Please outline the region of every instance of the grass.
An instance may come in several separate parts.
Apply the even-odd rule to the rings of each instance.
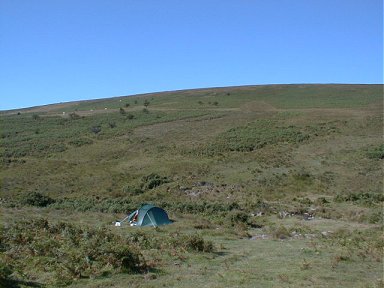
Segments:
[[[74,287],[190,287],[190,283],[204,287],[291,287],[304,286],[327,287],[382,287],[382,267],[383,182],[382,155],[382,85],[273,85],[217,88],[180,91],[61,104],[1,113],[0,117],[2,158],[0,204],[2,233],[1,258],[0,276],[14,286],[65,284]],[[45,264],[58,256],[28,254],[32,244],[49,243],[48,239],[59,237],[50,253],[70,253],[62,259],[74,259],[86,250],[87,242],[77,248],[66,239],[39,228],[30,231],[26,227],[44,218],[49,228],[61,225],[72,227],[80,235],[105,231],[113,241],[100,246],[100,254],[113,252],[113,242],[143,256],[139,273],[123,273],[121,268],[103,262],[93,270],[84,264],[80,274],[73,273],[61,278],[55,272],[62,263],[56,261],[51,271],[43,271]],[[175,224],[155,229],[114,228],[111,223],[139,207],[143,203],[153,203],[167,210]],[[30,240],[20,247],[12,239],[21,233],[30,233]],[[79,256],[79,264],[87,257]],[[29,260],[22,263],[23,254]]]
[[[71,282],[73,287],[95,287],[107,285],[118,287],[141,285],[145,287],[157,286],[178,287],[188,287],[193,279],[196,285],[209,285],[213,287],[227,287],[233,285],[237,287],[253,287],[258,286],[277,287],[295,285],[327,287],[332,286],[357,287],[367,285],[374,287],[380,283],[381,267],[380,229],[348,222],[338,221],[336,225],[333,220],[318,219],[311,222],[304,222],[296,218],[288,218],[281,220],[278,229],[286,231],[298,231],[302,236],[297,237],[260,239],[252,240],[235,235],[233,230],[212,224],[198,229],[200,237],[213,242],[215,250],[211,253],[188,250],[171,240],[175,238],[185,241],[182,235],[187,235],[198,228],[193,228],[194,219],[182,216],[175,225],[153,229],[132,230],[128,228],[117,229],[113,231],[140,249],[147,264],[157,268],[143,274],[117,274],[113,276],[96,277],[91,280],[84,278]],[[88,225],[98,227],[108,227],[108,220],[114,219],[109,215],[69,212],[46,209],[33,210],[27,207],[24,211],[26,217],[32,212],[48,216],[53,220],[49,222],[56,223],[61,221],[70,222],[76,221],[78,225]],[[277,230],[247,229],[252,236],[264,233],[277,233]],[[7,217],[12,218],[16,212],[20,217],[20,213],[10,210]],[[321,236],[321,231],[334,231],[327,236]],[[88,222],[79,222],[80,218]]]

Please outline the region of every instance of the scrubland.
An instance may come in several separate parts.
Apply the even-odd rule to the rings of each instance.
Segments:
[[[186,90],[68,103],[1,112],[1,200],[0,284],[6,287],[194,287],[383,287],[383,157],[383,85],[269,85]],[[145,202],[165,208],[174,224],[155,228],[114,227],[112,222],[123,217]]]

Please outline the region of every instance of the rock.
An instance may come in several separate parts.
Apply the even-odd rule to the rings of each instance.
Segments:
[[[314,218],[314,216],[312,214],[308,213],[304,213],[303,215],[303,219],[307,221],[315,219]]]
[[[269,235],[265,234],[258,234],[260,235],[255,235],[250,238],[250,240],[257,240],[261,239],[262,240],[269,239],[270,237]]]
[[[325,237],[331,236],[329,235],[333,232],[331,231],[323,231],[322,233],[321,231],[321,235]]]
[[[278,215],[279,218],[282,219],[283,219],[290,216],[290,213],[285,211],[280,211]]]

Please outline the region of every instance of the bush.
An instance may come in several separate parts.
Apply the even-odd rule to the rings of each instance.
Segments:
[[[209,252],[209,253],[214,251],[214,247],[213,242],[204,240],[202,236],[198,234],[193,234],[195,235],[182,235],[174,237],[173,241],[175,246],[181,247],[185,249],[190,251],[205,252]]]
[[[69,118],[72,120],[80,119],[81,117],[81,116],[74,112],[69,114]]]
[[[250,216],[246,213],[242,211],[236,210],[230,212],[227,217],[228,222],[233,226],[235,226],[239,224],[239,223],[243,223],[247,224],[249,222]]]
[[[384,144],[381,144],[380,146],[369,149],[367,153],[368,158],[373,159],[384,159]]]
[[[338,202],[354,202],[359,204],[370,205],[377,204],[381,202],[384,202],[384,195],[380,193],[369,192],[361,193],[355,192],[357,193],[352,193],[344,195],[339,194],[335,196],[335,201]]]
[[[0,259],[0,287],[12,287],[14,282],[11,276],[13,272],[13,270],[11,266],[7,263]]]
[[[29,192],[23,200],[23,204],[40,207],[45,207],[51,204],[55,203],[55,200],[49,197],[38,192],[31,192],[30,194]]]
[[[135,116],[134,115],[129,113],[130,114],[127,114],[126,118],[127,116],[127,119],[131,120],[135,118]]]
[[[40,118],[41,117],[37,114],[33,114],[32,117],[33,120],[39,120]]]
[[[101,126],[93,126],[92,125],[91,130],[94,134],[99,134],[97,133],[101,132]]]
[[[126,273],[137,273],[144,272],[143,267],[144,269],[146,265],[143,261],[141,254],[137,253],[137,252],[132,250],[129,246],[122,246],[124,247],[119,247],[115,248],[115,251],[113,251],[114,255],[116,258],[117,262],[115,266],[120,268],[121,272]]]
[[[168,183],[169,181],[167,177],[163,177],[157,174],[153,173],[143,177],[141,181],[142,182],[141,187],[143,190],[152,189],[161,185],[165,183]]]

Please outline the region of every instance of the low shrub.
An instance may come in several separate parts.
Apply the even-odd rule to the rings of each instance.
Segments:
[[[368,217],[368,222],[372,224],[378,224],[383,225],[384,221],[384,215],[382,210],[381,209],[378,211],[372,211]]]
[[[81,116],[74,112],[69,114],[69,118],[72,120],[81,119]]]
[[[90,211],[98,212],[115,213],[126,213],[127,211],[131,211],[135,210],[140,203],[132,202],[131,198],[123,198],[103,199],[99,200],[90,198],[91,199],[72,199],[64,198],[62,199],[58,199],[53,205],[52,203],[50,207],[57,209],[65,209],[77,211],[81,212]]]
[[[275,227],[271,227],[271,234],[274,239],[280,239],[280,240],[289,238],[291,236],[291,232],[284,226],[279,226]]]
[[[81,198],[73,199],[65,198],[57,199],[54,203],[50,204],[50,208],[60,209],[64,209],[82,212],[89,211],[111,213],[127,213],[127,211],[133,211],[142,204],[142,200],[133,196],[137,196],[144,193],[143,189],[137,188],[133,186],[127,185],[122,188],[124,193],[130,194],[125,197],[120,197],[103,199],[87,198]],[[224,219],[229,219],[228,213],[232,211],[240,211],[241,207],[237,202],[222,203],[218,202],[212,202],[203,200],[194,202],[185,201],[181,202],[177,201],[166,201],[156,202],[156,204],[168,211],[201,215],[212,216]],[[25,201],[17,204],[25,205]],[[241,217],[240,215],[234,216],[233,217]]]
[[[45,207],[51,204],[55,203],[55,200],[48,196],[42,194],[38,192],[30,192],[32,193],[28,193],[23,200],[22,199],[23,204],[40,207]]]
[[[136,117],[134,115],[129,113],[130,114],[127,114],[126,118],[130,120],[134,119]]]
[[[39,120],[40,118],[41,117],[37,114],[32,114],[32,119],[35,120]]]
[[[206,229],[210,229],[214,228],[214,225],[209,221],[205,219],[201,219],[197,222],[199,223],[194,224],[193,228],[201,230]]]
[[[263,217],[251,217],[247,222],[248,225],[253,228],[261,228],[269,224],[267,218]]]
[[[172,242],[174,246],[181,247],[189,251],[206,252],[213,252],[214,250],[214,246],[212,241],[208,241],[204,239],[201,235],[197,234],[189,235],[179,235],[173,238]]]
[[[91,128],[91,132],[94,132],[92,133],[97,134],[101,132],[101,126],[97,125],[99,126],[92,126]]]
[[[215,202],[203,201],[191,202],[187,202],[162,202],[160,206],[167,209],[183,213],[187,213],[203,215],[211,215],[209,216],[215,215],[226,216],[227,212],[240,209],[240,205],[236,202],[225,203]]]
[[[368,192],[363,193],[355,192],[357,193],[343,194],[339,194],[335,196],[334,200],[337,202],[353,202],[359,204],[371,205],[376,204],[383,202],[384,202],[384,196],[382,193]]]
[[[2,259],[0,259],[0,287],[12,287],[13,283],[13,279],[11,277],[12,273],[13,275],[13,270],[11,266]]]
[[[235,226],[239,224],[240,223],[248,223],[250,219],[250,215],[242,211],[236,210],[229,212],[228,214],[226,218],[227,218],[227,221],[231,226]]]
[[[341,228],[331,233],[329,237],[325,239],[331,245],[339,245],[343,247],[345,252],[351,257],[366,258],[372,258],[379,262],[381,262],[383,258],[383,254],[384,240],[381,228],[373,228],[367,229],[363,231],[351,231],[347,229]]]
[[[17,223],[3,229],[2,238],[4,249],[4,255],[10,265],[15,267],[25,275],[32,269],[41,275],[46,274],[51,275],[46,279],[51,279],[49,284],[68,284],[75,279],[99,276],[115,273],[138,273],[146,271],[146,264],[140,252],[128,241],[104,228],[96,229],[86,228],[63,222],[55,224],[49,223],[46,219],[42,218]],[[9,269],[4,266],[1,273],[6,274]]]
[[[293,174],[293,178],[298,181],[308,182],[311,181],[312,177],[312,176],[309,172],[302,170],[298,171],[297,173]],[[308,198],[307,199],[310,201]]]
[[[258,120],[246,126],[233,128],[222,134],[218,137],[215,144],[214,144],[219,151],[235,151],[242,152],[253,151],[262,148],[267,145],[275,144],[283,142],[292,143],[300,143],[309,138],[309,134],[301,128],[293,126],[283,127],[278,127],[276,121],[264,120]]]
[[[143,193],[144,191],[142,189],[134,187],[129,185],[125,185],[123,188],[123,192],[131,195],[138,195]]]
[[[148,175],[143,177],[141,180],[141,188],[145,190],[152,189],[161,185],[169,182],[169,179],[166,177],[164,177],[154,173],[152,173]]]
[[[368,158],[373,159],[384,159],[384,144],[382,144],[379,146],[368,149],[367,153],[366,154]]]

